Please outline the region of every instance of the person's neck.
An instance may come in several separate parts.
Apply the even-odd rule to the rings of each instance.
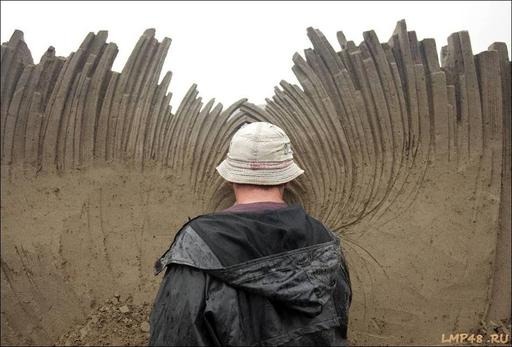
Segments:
[[[247,199],[238,199],[235,201],[235,205],[242,204],[247,204],[263,202],[278,203],[284,203],[286,202],[282,199],[277,200],[276,198],[275,200],[269,199],[263,199],[259,200]]]
[[[281,192],[277,189],[266,190],[258,189],[249,189],[236,192],[236,204],[245,204],[261,202],[265,202],[284,203],[283,197]]]

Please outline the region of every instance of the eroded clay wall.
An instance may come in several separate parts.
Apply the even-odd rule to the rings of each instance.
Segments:
[[[366,32],[359,46],[338,33],[339,52],[328,42],[320,31],[310,28],[307,32],[313,47],[293,56],[293,69],[300,86],[283,81],[263,108],[242,100],[226,108],[212,100],[204,104],[194,84],[175,111],[170,110],[170,72],[158,81],[171,40],[157,40],[153,29],[143,33],[121,73],[110,70],[118,49],[114,43],[107,43],[107,32],[89,33],[76,52],[63,59],[51,47],[36,65],[19,31],[14,33],[10,41],[1,45],[1,79],[2,191],[1,218],[2,344],[53,344],[71,324],[84,318],[95,304],[116,293],[131,294],[137,302],[152,302],[160,278],[152,276],[152,264],[188,217],[227,206],[234,199],[214,168],[225,157],[230,137],[243,122],[265,119],[282,127],[290,135],[297,160],[307,173],[291,185],[286,198],[299,203],[340,235],[351,269],[354,292],[350,326],[351,340],[356,343],[386,344],[439,343],[441,334],[475,328],[480,320],[510,317],[510,68],[506,44],[494,42],[487,51],[473,55],[468,32],[451,34],[439,60],[436,44],[432,39],[420,40],[400,21],[388,43],[381,43],[373,31]]]

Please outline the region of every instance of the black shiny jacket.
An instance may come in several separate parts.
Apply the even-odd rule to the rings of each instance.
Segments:
[[[160,287],[150,317],[150,345],[199,345],[232,346],[253,345],[286,346],[313,345],[317,346],[346,345],[348,312],[352,296],[348,270],[340,246],[339,239],[319,222],[305,213],[299,205],[256,213],[217,213],[199,216],[186,224],[178,233],[172,245],[155,265],[156,273],[167,270]]]

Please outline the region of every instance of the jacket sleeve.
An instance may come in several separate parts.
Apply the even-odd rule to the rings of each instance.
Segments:
[[[207,280],[205,272],[189,267],[175,264],[170,265],[163,279],[150,316],[150,346],[173,346],[177,345],[182,346],[204,346],[212,344],[204,319],[205,297],[205,292]]]

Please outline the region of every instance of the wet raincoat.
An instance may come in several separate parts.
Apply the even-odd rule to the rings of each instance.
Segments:
[[[351,289],[348,271],[337,237],[318,221],[306,214],[301,207],[297,205],[263,212],[225,213],[216,213],[200,216],[190,221],[181,228],[170,248],[155,264],[156,273],[166,270],[150,316],[150,345],[213,345],[217,346],[266,345],[315,345],[319,346],[346,345],[348,311],[351,300]]]

